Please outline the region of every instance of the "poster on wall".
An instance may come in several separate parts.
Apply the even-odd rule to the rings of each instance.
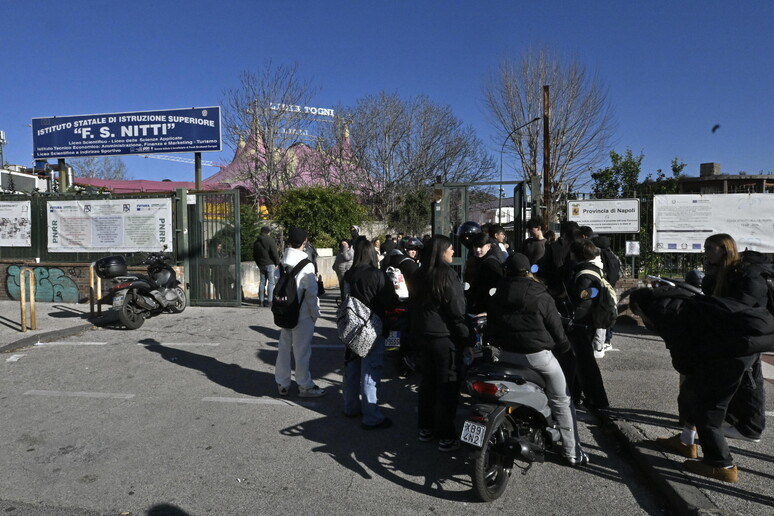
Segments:
[[[640,209],[639,199],[595,199],[593,200],[572,200],[567,202],[568,220],[577,222],[579,226],[589,226],[597,233],[640,233]]]
[[[748,249],[766,253],[774,253],[774,194],[675,194],[675,195],[654,195],[653,246],[654,252],[673,253],[703,253],[703,244],[708,236],[718,233],[727,233],[734,238],[740,251]]]
[[[0,246],[5,247],[31,247],[31,230],[32,226],[31,215],[31,201],[4,201],[0,203]]]
[[[138,251],[159,252],[166,244],[168,252],[173,250],[172,205],[171,199],[152,198],[146,199],[89,200],[69,201],[47,201],[48,225],[48,251],[53,252],[134,252]]]

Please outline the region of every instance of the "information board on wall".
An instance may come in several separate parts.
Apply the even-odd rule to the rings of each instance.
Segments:
[[[603,200],[596,199],[594,200],[576,200],[568,201],[568,220],[577,222],[581,226],[589,226],[597,233],[640,233],[640,205],[638,199],[625,199]]]
[[[654,196],[653,248],[655,252],[703,253],[703,244],[708,236],[718,233],[727,233],[733,237],[739,250],[749,249],[765,253],[774,253],[774,194],[710,194],[706,195],[677,194]]]
[[[4,201],[0,203],[0,246],[5,247],[31,247],[32,220],[31,219],[31,201]]]
[[[33,140],[33,154],[36,159],[137,154],[221,151],[221,124],[219,107],[205,107],[156,111],[36,118],[32,118]]]
[[[47,201],[48,225],[48,252],[134,252],[139,251],[160,252],[165,244],[168,252],[173,250],[172,199],[150,198],[146,199],[91,200],[71,201]]]

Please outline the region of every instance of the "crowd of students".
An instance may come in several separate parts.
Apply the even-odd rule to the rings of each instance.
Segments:
[[[347,269],[338,270],[343,296],[352,295],[385,320],[384,331],[365,358],[347,351],[343,387],[345,416],[359,417],[365,430],[386,429],[393,423],[379,409],[377,395],[384,365],[388,315],[400,302],[387,269],[399,269],[408,285],[410,324],[405,333],[421,367],[418,391],[418,440],[425,442],[437,440],[440,452],[452,451],[460,446],[455,420],[466,356],[472,356],[473,336],[466,314],[490,314],[484,338],[504,351],[502,359],[527,364],[545,377],[550,404],[562,436],[564,461],[574,467],[589,462],[578,439],[575,405],[603,411],[611,405],[598,364],[612,336],[612,328],[598,328],[592,316],[598,298],[589,294],[602,288],[601,277],[614,284],[621,274],[620,262],[610,250],[609,240],[571,222],[562,223],[558,239],[544,238],[540,220],[527,223],[531,235],[517,252],[506,247],[503,227],[492,225],[486,233],[478,225],[467,223],[457,234],[470,251],[461,279],[452,266],[455,244],[448,236],[410,237],[375,243],[353,231],[352,240],[341,241],[342,253],[352,257]],[[682,379],[678,407],[685,430],[678,436],[656,441],[661,447],[689,458],[686,470],[732,483],[739,478],[724,436],[758,440],[765,424],[762,378],[759,351],[774,341],[774,317],[765,309],[768,291],[766,275],[774,272],[756,253],[739,253],[730,235],[714,235],[705,242],[706,263],[702,298],[731,299],[748,307],[764,307],[772,330],[753,345],[729,355],[696,352],[702,344],[680,325],[696,324],[683,309],[684,294],[676,297],[649,289],[632,293],[632,308],[665,339]],[[289,333],[281,337],[276,379],[281,396],[288,394],[290,348],[301,355],[300,394],[310,396],[326,394],[310,381],[305,344],[298,345]],[[301,256],[300,232],[287,254]],[[699,462],[696,441],[697,435],[705,457]],[[687,356],[683,342],[693,345]],[[308,310],[312,323],[318,313]],[[295,376],[299,380],[298,355]],[[314,294],[310,279],[308,294]]]

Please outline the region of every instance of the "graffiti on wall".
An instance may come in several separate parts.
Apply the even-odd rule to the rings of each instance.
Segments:
[[[55,267],[41,267],[33,267],[35,283],[35,300],[42,302],[60,302],[77,303],[79,299],[79,292],[75,283],[62,269]],[[7,268],[6,286],[9,296],[14,300],[19,300],[21,291],[20,282],[20,271],[22,267],[16,265],[12,265]],[[29,283],[29,276],[25,272],[25,283]],[[27,296],[29,296],[29,287],[27,287]]]

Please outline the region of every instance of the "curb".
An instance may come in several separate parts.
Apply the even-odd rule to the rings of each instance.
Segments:
[[[642,445],[646,441],[640,431],[624,419],[617,419],[615,411],[595,411],[596,415],[607,429],[611,429],[616,438],[633,459],[636,466],[665,498],[672,509],[678,515],[725,515],[730,513],[721,510],[698,488],[692,484],[690,480],[679,467],[666,468],[658,464],[666,459],[673,465],[677,466],[676,462],[661,452]]]
[[[0,353],[6,353],[15,351],[22,348],[31,346],[42,340],[52,340],[74,336],[97,326],[90,323],[84,324],[62,329],[45,332],[27,336],[1,347],[0,348]]]

